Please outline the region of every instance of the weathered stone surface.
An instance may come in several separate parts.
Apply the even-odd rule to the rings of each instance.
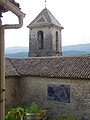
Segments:
[[[28,26],[29,30],[29,57],[34,57],[55,56],[58,54],[58,56],[61,56],[62,54],[62,46],[61,35],[61,31],[63,28],[61,25],[50,12],[50,11],[45,8]],[[40,30],[43,34],[42,40],[43,42],[43,49],[39,49],[38,46],[38,36],[37,34]]]
[[[90,84],[89,80],[84,80],[64,79],[58,79],[50,78],[52,79],[47,78],[33,77],[22,77],[19,81],[19,100],[20,104],[24,106],[28,105],[32,102],[35,101],[39,106],[44,108],[48,110],[48,114],[50,115],[52,113],[57,115],[66,114],[70,114],[79,117],[79,118],[85,114],[86,114],[87,116],[90,111],[90,101],[89,103],[90,97]],[[48,83],[53,84],[61,84],[70,85],[70,103],[60,102],[47,100],[47,85]]]
[[[18,78],[16,77],[6,77],[5,84],[6,89],[5,90],[6,104],[6,112],[10,110],[12,108],[18,106]]]

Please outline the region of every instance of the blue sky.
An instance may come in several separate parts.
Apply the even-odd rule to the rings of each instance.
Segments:
[[[90,43],[90,0],[47,0],[47,4],[46,5],[47,7],[50,11],[61,24],[64,28],[62,31],[62,44],[63,46],[70,45],[79,44]],[[20,3],[21,11],[23,11],[26,15],[26,17],[24,19],[24,24],[22,28],[14,30],[15,29],[9,30],[5,30],[5,47],[22,46],[28,46],[29,44],[29,30],[27,27],[28,24],[42,11],[45,7],[45,0],[23,0],[25,1],[19,0],[14,0],[19,3]],[[13,14],[10,12],[8,12],[3,14],[3,19],[2,17],[3,24],[19,23],[18,22],[17,17]]]

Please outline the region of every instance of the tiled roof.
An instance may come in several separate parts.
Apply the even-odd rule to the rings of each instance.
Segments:
[[[17,59],[10,59],[11,62],[13,66],[14,66],[18,73],[19,74],[22,76],[22,75],[39,76],[44,77],[48,77],[65,78],[81,78],[90,79],[90,57],[47,57],[45,58],[43,57],[39,58],[40,57],[33,58],[35,57],[31,58]],[[6,65],[7,63],[9,61],[6,61]],[[5,69],[8,70],[8,69],[9,68]],[[11,70],[12,72],[12,69]],[[10,70],[9,71],[10,73]]]
[[[19,75],[16,69],[11,62],[11,60],[7,58],[5,60],[5,76],[19,76]]]
[[[40,13],[28,26],[29,28],[32,27],[40,26],[45,25],[43,26],[50,25],[54,25],[60,27],[62,30],[63,28],[61,25],[52,14],[46,7],[45,9],[43,9]],[[40,20],[38,23],[38,19],[39,21],[41,17],[43,19],[43,23],[41,19],[41,23]],[[45,21],[44,22],[44,20],[45,20]]]

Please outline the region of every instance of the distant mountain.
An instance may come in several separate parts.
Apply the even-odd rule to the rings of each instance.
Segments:
[[[63,50],[62,48],[63,52],[63,56],[78,56],[88,54],[90,54],[90,43],[86,44],[82,44],[74,45],[67,46],[63,46]]]
[[[68,51],[63,51],[63,54],[61,55],[66,56],[79,56],[83,55],[90,54],[90,53],[84,51],[80,51],[70,50],[66,50]]]
[[[86,44],[80,44],[67,46],[63,46],[63,51],[67,51],[71,50],[78,51],[82,51],[89,52],[90,54],[90,43]]]
[[[19,53],[7,54],[6,53],[5,57],[10,58],[21,58],[28,57],[28,52],[19,52]]]
[[[28,52],[29,50],[29,48],[27,47],[15,46],[17,47],[7,47],[5,51],[6,54],[12,54],[22,52]]]
[[[90,54],[90,43],[88,44],[83,44],[73,45],[67,46],[63,46],[63,50],[62,48],[63,52],[63,56],[78,56],[88,54]],[[5,55],[5,57],[13,58],[17,58],[20,57],[18,58],[28,57],[28,53],[29,49],[28,47],[8,47],[10,48],[6,48]]]

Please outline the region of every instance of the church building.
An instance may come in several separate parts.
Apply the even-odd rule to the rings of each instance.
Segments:
[[[62,54],[62,44],[61,35],[61,31],[63,28],[61,25],[55,18],[47,8],[44,8],[36,18],[28,25],[29,31],[29,55],[27,56],[32,57],[38,57],[53,56],[58,56],[56,55],[61,56]]]

